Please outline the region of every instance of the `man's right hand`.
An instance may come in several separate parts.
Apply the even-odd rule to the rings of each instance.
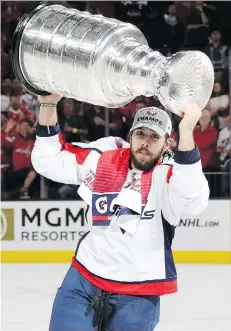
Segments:
[[[57,115],[56,106],[58,102],[62,97],[62,95],[54,94],[50,94],[52,95],[44,96],[39,96],[39,99],[40,103],[49,104],[53,104],[51,107],[44,105],[41,107],[40,106],[39,119],[39,123],[40,125],[53,126],[57,124],[58,120]]]
[[[51,94],[47,96],[39,96],[38,98],[41,104],[42,103],[46,103],[57,104],[58,102],[63,96],[58,94]]]

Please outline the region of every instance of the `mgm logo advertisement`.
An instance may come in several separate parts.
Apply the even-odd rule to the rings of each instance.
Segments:
[[[14,209],[1,209],[0,220],[0,230],[1,240],[14,240]]]

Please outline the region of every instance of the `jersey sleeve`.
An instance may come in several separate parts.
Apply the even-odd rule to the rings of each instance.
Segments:
[[[32,153],[32,163],[36,172],[51,180],[67,184],[71,184],[80,185],[85,178],[90,169],[96,167],[99,158],[103,151],[113,149],[124,147],[125,142],[117,142],[117,138],[111,137],[103,138],[89,144],[79,143],[71,144],[64,141],[58,125],[46,127],[48,126],[37,125],[36,132],[36,141]]]
[[[169,169],[167,174],[166,183],[163,212],[166,219],[173,225],[177,225],[182,213],[189,215],[193,215],[201,213],[205,210],[208,204],[209,196],[209,190],[208,183],[203,173],[202,168],[199,151],[196,146],[192,151],[177,151],[175,154],[175,159],[173,165]]]

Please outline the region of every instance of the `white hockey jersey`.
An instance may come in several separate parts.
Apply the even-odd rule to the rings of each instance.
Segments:
[[[121,172],[124,157],[129,153],[129,144],[119,138],[112,137],[104,138],[88,144],[69,144],[64,142],[57,126],[48,128],[38,125],[36,142],[32,154],[32,162],[35,169],[38,173],[52,180],[64,183],[80,185],[78,193],[89,206],[88,220],[89,230],[79,241],[72,264],[87,279],[92,283],[105,291],[124,294],[143,295],[160,295],[177,292],[177,277],[171,249],[175,228],[183,212],[190,214],[197,214],[202,212],[207,206],[209,195],[208,185],[203,173],[198,148],[188,152],[177,151],[174,160],[167,155],[152,171],[148,177],[136,169],[127,169]]]

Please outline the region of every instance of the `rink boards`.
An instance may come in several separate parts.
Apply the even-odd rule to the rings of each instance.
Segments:
[[[88,231],[88,226],[85,216],[87,208],[86,204],[82,201],[20,201],[18,202],[2,202],[1,209],[1,261],[5,263],[26,263],[42,263],[47,262],[52,263],[65,262],[70,263],[78,241],[84,233]],[[176,263],[217,263],[226,264],[231,263],[231,200],[211,200],[206,210],[200,215],[195,216],[189,215],[183,215],[177,227],[173,245],[174,258]]]

